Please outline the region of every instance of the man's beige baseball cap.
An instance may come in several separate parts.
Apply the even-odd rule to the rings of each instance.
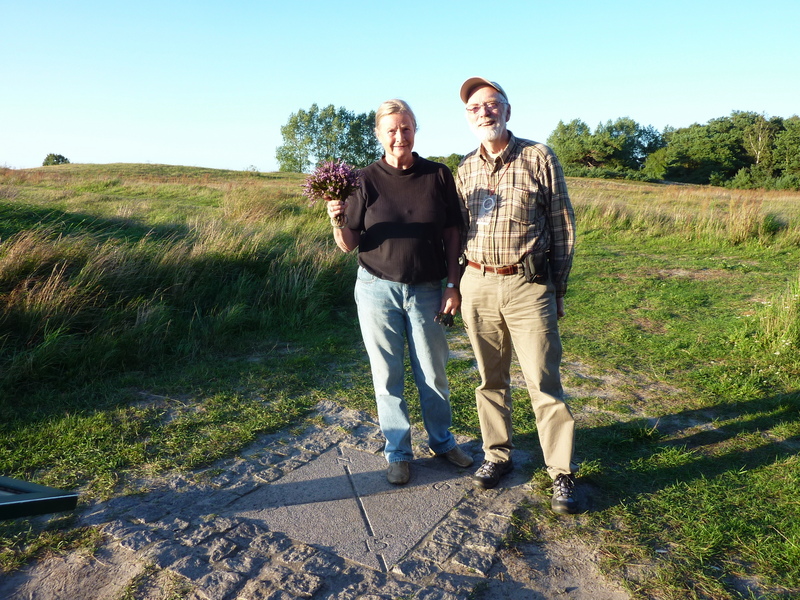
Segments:
[[[490,86],[496,90],[505,97],[508,102],[508,96],[499,84],[480,77],[473,77],[466,80],[461,87],[460,94],[462,101],[466,104],[469,98],[476,89],[483,86]]]

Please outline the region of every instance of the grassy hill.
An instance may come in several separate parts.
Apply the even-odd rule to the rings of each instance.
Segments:
[[[0,473],[81,491],[84,499],[131,492],[138,476],[198,468],[249,444],[260,434],[298,422],[320,398],[331,398],[355,408],[374,411],[368,367],[361,348],[352,299],[355,258],[335,249],[324,213],[300,196],[301,175],[228,171],[160,165],[64,165],[0,173]],[[531,471],[536,489],[529,514],[520,519],[518,536],[575,535],[601,546],[608,570],[642,598],[693,598],[775,597],[800,592],[800,468],[797,457],[800,437],[800,192],[729,191],[721,188],[574,179],[568,181],[579,225],[579,239],[562,330],[565,348],[564,378],[580,428],[577,447],[583,485],[592,492],[593,510],[566,522],[537,507],[546,506],[546,474]],[[10,570],[40,552],[95,543],[96,532],[72,528],[67,517],[45,523],[26,520],[0,523],[0,568]],[[449,365],[457,432],[479,437],[473,402],[476,374],[462,330],[455,327],[450,344],[464,350]],[[517,444],[536,452],[535,426],[524,389],[514,391]]]

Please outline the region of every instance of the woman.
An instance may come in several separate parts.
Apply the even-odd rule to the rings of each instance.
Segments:
[[[386,441],[384,452],[388,462],[387,480],[401,486],[410,478],[409,461],[413,459],[410,422],[404,394],[404,351],[407,339],[411,365],[431,450],[461,467],[468,467],[473,460],[457,446],[450,430],[451,416],[448,384],[445,371],[448,348],[441,317],[455,315],[460,305],[458,256],[460,252],[463,223],[453,177],[446,166],[423,159],[412,151],[417,127],[415,117],[409,106],[399,99],[383,102],[376,113],[375,133],[385,152],[382,158],[361,171],[361,186],[346,202],[330,201],[326,205],[333,224],[335,242],[345,253],[358,248],[358,269],[355,296],[362,335],[370,360],[380,425]],[[340,228],[335,225],[334,216],[346,215],[345,225]],[[442,281],[446,276],[447,284],[443,293]]]

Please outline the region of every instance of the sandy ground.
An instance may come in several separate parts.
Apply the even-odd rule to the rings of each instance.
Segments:
[[[595,553],[579,542],[550,541],[545,543],[525,544],[501,550],[485,587],[479,588],[476,597],[482,600],[548,600],[553,599],[576,600],[627,600],[631,597],[620,587],[603,576],[597,566]]]
[[[115,545],[104,547],[93,556],[77,553],[40,561],[19,572],[4,576],[0,582],[0,598],[7,600],[175,600],[182,598],[196,598],[180,579],[164,571],[152,571],[136,560],[134,553]],[[579,542],[550,541],[502,549],[485,583],[479,584],[473,596],[474,600],[547,600],[552,599],[585,600],[627,600],[631,597],[620,587],[609,581],[598,570],[594,552]],[[126,588],[137,589],[136,594],[126,593]],[[373,593],[381,594],[377,588]]]

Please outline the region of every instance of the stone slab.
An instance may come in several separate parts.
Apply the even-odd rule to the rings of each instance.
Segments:
[[[448,463],[441,458],[419,459],[411,462],[411,481],[403,486],[395,486],[385,481],[386,461],[382,456],[340,445],[329,450],[314,460],[271,483],[266,483],[229,505],[224,512],[228,517],[251,520],[268,528],[371,568],[385,572],[430,532],[465,495],[471,484],[468,472]]]
[[[150,564],[154,570],[142,576],[140,588],[167,580],[178,582],[187,600],[245,600],[311,597],[315,600],[383,598],[466,598],[484,578],[496,555],[516,507],[529,498],[527,455],[515,450],[515,468],[495,490],[474,490],[470,477],[482,457],[478,440],[458,440],[477,462],[472,468],[460,469],[441,458],[429,458],[425,432],[414,427],[411,438],[417,460],[412,461],[410,483],[394,487],[385,480],[386,465],[378,422],[369,414],[348,410],[328,400],[318,404],[316,417],[300,432],[281,431],[263,436],[238,456],[227,458],[194,472],[173,474],[162,480],[143,480],[138,493],[88,505],[78,516],[79,525],[102,527],[108,545],[141,569]],[[19,579],[10,583],[0,582],[0,598],[28,599],[28,594],[9,596],[8,590],[19,586]]]

